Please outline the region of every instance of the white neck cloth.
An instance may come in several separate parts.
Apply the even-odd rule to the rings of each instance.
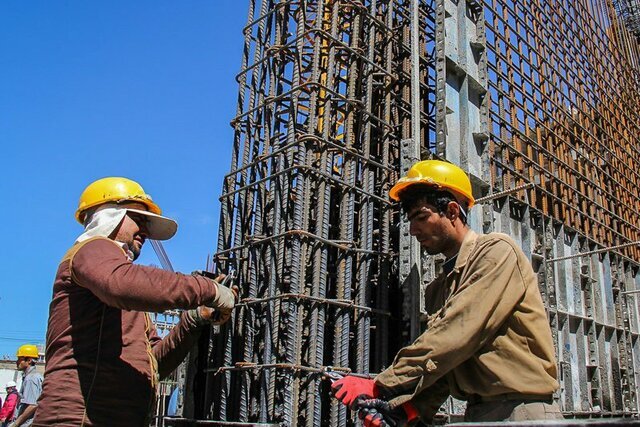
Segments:
[[[85,231],[76,240],[76,244],[94,237],[109,237],[122,221],[127,212],[126,208],[120,207],[116,204],[105,204],[96,211],[90,216],[85,219]]]

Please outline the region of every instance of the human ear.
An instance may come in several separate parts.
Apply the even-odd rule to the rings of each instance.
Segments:
[[[447,216],[452,222],[460,216],[460,208],[459,206],[456,202],[452,201],[448,203],[447,208]]]

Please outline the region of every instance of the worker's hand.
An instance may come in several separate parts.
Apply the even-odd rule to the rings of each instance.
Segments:
[[[220,309],[214,309],[210,307],[204,306],[200,306],[198,309],[200,318],[204,321],[217,326],[221,325],[227,322],[231,318],[232,310]]]
[[[358,417],[362,420],[365,427],[404,427],[409,425],[409,423],[418,419],[418,414],[412,404],[408,402],[398,407],[392,409],[388,401],[381,399],[358,399],[354,408],[358,411]]]
[[[331,388],[333,394],[341,403],[354,410],[354,403],[360,399],[369,399],[377,397],[379,394],[378,389],[373,379],[363,378],[351,375],[348,375],[332,383]]]
[[[375,409],[362,409],[358,411],[358,416],[362,421],[362,425],[365,427],[390,427],[393,425],[388,423],[384,416]]]
[[[223,311],[229,311],[233,309],[238,299],[238,292],[231,289],[225,286],[220,284],[226,276],[224,274],[220,274],[214,281],[216,288],[216,294],[210,306],[212,308],[217,309]]]

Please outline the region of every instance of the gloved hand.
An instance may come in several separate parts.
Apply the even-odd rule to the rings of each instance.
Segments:
[[[392,409],[388,401],[380,399],[370,399],[362,400],[357,401],[355,406],[358,411],[358,417],[362,420],[365,427],[405,427],[418,418],[418,414],[416,410],[410,402],[408,402],[396,408]]]
[[[219,311],[226,312],[230,312],[238,301],[239,290],[236,286],[232,286],[231,289],[223,285],[227,276],[224,274],[220,274],[214,277],[214,274],[210,272],[201,270],[198,270],[191,273],[192,275],[204,277],[212,281],[216,289],[216,294],[214,298],[207,306],[216,310],[216,314]],[[229,277],[233,278],[234,276]]]
[[[333,394],[341,403],[354,410],[354,404],[359,398],[364,399],[371,399],[379,396],[379,391],[373,379],[362,378],[356,376],[348,375],[332,383],[331,388]]]
[[[207,325],[214,325],[218,326],[224,324],[231,318],[232,310],[220,309],[214,309],[210,307],[204,306],[200,306],[197,308],[190,312],[192,316],[198,325],[202,326]]]
[[[238,293],[229,288],[225,286],[220,284],[223,280],[225,276],[224,274],[221,274],[213,281],[216,287],[216,294],[211,304],[208,304],[209,306],[222,312],[230,312],[234,307],[238,297]]]

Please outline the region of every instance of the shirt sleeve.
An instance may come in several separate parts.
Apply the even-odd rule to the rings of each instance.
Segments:
[[[152,328],[149,334],[149,339],[153,352],[158,364],[158,372],[161,380],[165,378],[179,366],[195,343],[200,335],[202,328],[190,315],[187,311],[181,313],[180,321],[170,331],[164,338],[160,338],[157,334],[156,329]]]
[[[510,244],[502,240],[496,240],[479,249],[483,252],[475,256],[468,267],[470,273],[458,286],[428,330],[418,337],[414,343],[400,350],[391,366],[376,377],[376,382],[394,408],[408,401],[425,390],[453,369],[474,355],[495,334],[525,294],[525,284],[517,262],[517,256]]]
[[[71,274],[75,282],[89,290],[107,305],[125,310],[161,312],[170,309],[187,309],[210,303],[216,295],[216,288],[211,280],[201,276],[194,276],[171,272],[152,267],[136,265],[129,261],[120,247],[114,242],[108,239],[99,238],[89,241],[78,250],[70,261]]]
[[[30,375],[25,378],[23,383],[22,396],[21,400],[21,404],[30,405],[36,405],[42,391],[42,377],[39,375]]]

